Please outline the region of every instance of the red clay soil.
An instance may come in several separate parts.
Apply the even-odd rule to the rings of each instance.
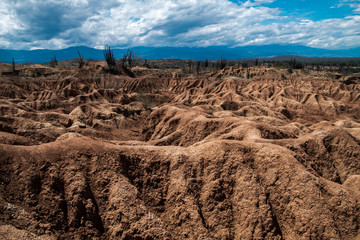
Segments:
[[[106,73],[100,63],[90,63],[82,69],[71,67],[50,68],[39,65],[27,66],[20,69],[19,76],[0,76],[0,239],[234,239],[360,239],[360,84],[355,82],[348,83],[333,79],[329,73],[295,70],[291,73],[281,69],[259,67],[247,69],[227,68],[217,72],[209,72],[199,75],[185,75],[179,70],[133,69],[134,78]],[[3,64],[0,68],[4,71],[11,66]]]

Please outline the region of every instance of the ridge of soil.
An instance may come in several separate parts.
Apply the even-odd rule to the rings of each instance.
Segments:
[[[186,75],[180,70],[161,70],[136,67],[131,70],[134,77],[110,74],[104,71],[104,62],[87,63],[82,69],[68,66],[53,68],[40,65],[28,65],[19,70],[17,75],[0,75],[0,239],[259,239],[360,239],[360,85],[358,76],[351,76],[352,82],[338,81],[325,72],[294,70],[290,73],[284,69],[259,67],[245,68],[228,67],[219,71],[210,71],[197,75]],[[0,71],[6,72],[10,66],[0,63]]]

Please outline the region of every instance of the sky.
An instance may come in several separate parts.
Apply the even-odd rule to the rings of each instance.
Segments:
[[[108,0],[104,1],[94,0],[0,0],[0,49],[21,49],[25,50],[42,49],[61,49],[73,46],[85,46],[99,48],[109,45],[116,48],[141,46],[156,47],[170,46],[175,47],[195,47],[224,46],[233,47],[254,45],[287,44],[292,44],[325,49],[347,49],[360,47],[360,0]]]

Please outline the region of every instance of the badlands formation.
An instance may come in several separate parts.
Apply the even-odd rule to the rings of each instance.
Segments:
[[[228,67],[222,70],[195,74],[185,74],[180,70],[168,70],[133,68],[134,77],[105,73],[102,63],[88,63],[82,68],[61,66],[54,68],[37,65],[21,66],[16,74],[2,74],[0,81],[0,239],[134,239],[138,240],[171,239],[360,239],[360,83],[354,76],[351,81],[325,72],[258,67],[244,68]],[[0,71],[9,73],[11,66],[2,63]]]

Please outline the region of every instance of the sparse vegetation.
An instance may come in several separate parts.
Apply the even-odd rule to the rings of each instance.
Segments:
[[[107,63],[106,71],[116,74],[123,74],[126,72],[125,67],[128,71],[135,66],[141,66],[149,68],[168,69],[182,69],[188,74],[195,73],[208,72],[212,70],[221,69],[228,67],[246,68],[255,66],[262,67],[272,67],[286,69],[290,74],[293,70],[322,71],[331,72],[335,74],[342,74],[349,75],[360,72],[360,60],[355,58],[317,58],[291,57],[278,57],[269,59],[263,58],[255,59],[226,59],[222,57],[216,60],[211,60],[207,59],[203,60],[196,60],[190,59],[186,60],[174,59],[160,59],[156,60],[152,59],[141,59],[136,57],[136,53],[130,48],[125,49],[123,53],[123,57],[117,60],[114,55],[112,48],[109,46],[105,46],[104,51],[104,56]],[[72,62],[71,64],[77,64],[81,68],[85,62],[83,56],[78,52],[78,60]],[[56,67],[59,63],[55,55],[50,62],[50,67]],[[63,62],[60,64],[69,64]]]
[[[289,63],[289,67],[292,69],[303,69],[304,67],[304,65],[300,62],[296,61],[295,57],[294,59],[290,60]]]
[[[56,58],[56,55],[54,55],[54,59],[53,57],[50,61],[50,67],[56,67],[58,64],[58,62]]]
[[[189,60],[187,61],[189,70],[190,72],[192,70],[192,66],[193,64],[192,60]]]
[[[125,67],[126,67],[126,63],[130,68],[133,66],[135,59],[135,52],[129,47],[126,52],[127,53],[124,53],[122,61],[122,66]]]
[[[12,71],[15,72],[15,61],[13,57],[12,62]]]
[[[143,66],[147,68],[151,68],[150,67],[148,63],[148,60],[146,59],[145,58]]]
[[[209,64],[209,62],[207,58],[204,63],[204,67],[207,68],[208,68]]]
[[[104,56],[108,66],[109,70],[113,72],[114,70],[115,72],[116,66],[116,60],[110,46],[106,45],[104,49]]]
[[[219,63],[219,67],[220,69],[224,69],[227,65],[227,60],[223,58],[221,58]]]
[[[197,74],[199,74],[201,65],[201,61],[197,61],[196,70]]]
[[[77,52],[79,56],[79,68],[82,68],[85,62],[84,59],[83,55],[82,57],[79,51],[78,49]]]

